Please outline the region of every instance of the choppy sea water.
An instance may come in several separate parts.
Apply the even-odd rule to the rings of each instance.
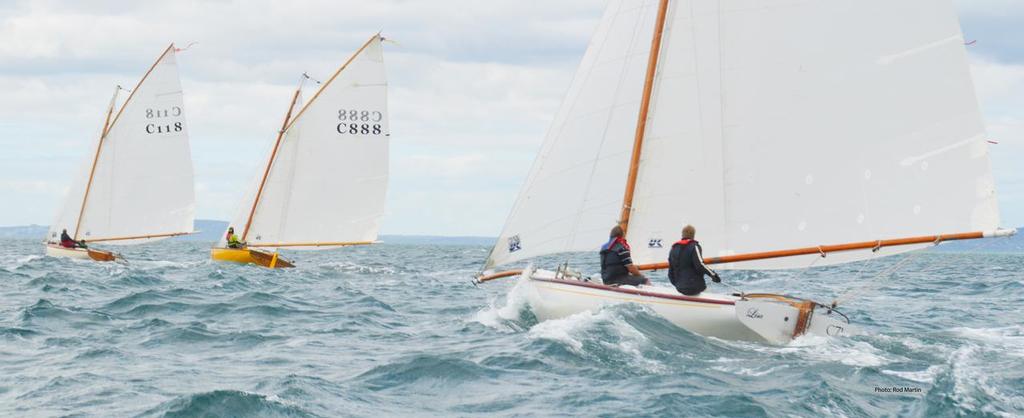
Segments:
[[[9,240],[0,245],[0,416],[462,416],[485,415],[571,416],[1024,416],[1024,255],[923,253],[846,305],[844,311],[867,333],[845,339],[801,339],[785,347],[704,338],[682,331],[639,306],[622,305],[538,324],[511,280],[475,287],[470,282],[489,248],[421,245],[384,245],[317,252],[290,252],[300,268],[274,271],[247,266],[209,262],[206,243],[172,242],[124,249],[130,264],[102,264],[44,257],[39,242]],[[727,272],[724,280],[747,291],[780,291],[825,301],[868,282],[901,258],[797,272]],[[575,264],[591,269],[586,256]]]

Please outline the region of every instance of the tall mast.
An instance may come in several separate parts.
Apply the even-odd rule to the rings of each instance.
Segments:
[[[629,170],[619,223],[624,233],[628,230],[628,225],[630,218],[638,171],[650,104],[654,81],[658,64],[668,5],[669,0],[660,0],[651,47],[640,109],[636,130]]]
[[[296,90],[294,94],[278,135],[274,146],[263,175],[245,225],[242,236],[242,241],[244,242],[250,229],[254,215],[270,172],[276,158],[276,155],[280,147],[281,142],[286,131],[296,103],[301,92],[302,84],[301,81],[299,86]]]
[[[375,40],[381,38],[379,32],[372,37],[343,64],[337,70],[332,76],[323,83],[319,89],[310,100],[306,102],[300,111],[292,119],[291,115],[301,90],[301,82],[299,88],[293,97],[292,102],[281,129],[279,133],[274,147],[260,183],[258,190],[245,225],[241,239],[245,242],[250,228],[265,185],[274,162],[281,142],[284,134],[291,126],[333,81],[341,72]],[[303,80],[306,78],[304,73]]]
[[[99,157],[106,137],[112,125],[115,124],[135,93],[160,61],[165,57],[167,53],[174,50],[174,44],[172,43],[151,66],[137,84],[112,120],[113,110],[115,106],[116,98],[121,87],[118,86],[111,101],[110,105],[96,150],[90,172],[75,228],[73,239],[77,241],[79,237],[79,231],[93,181]]]
[[[74,240],[78,241],[78,234],[92,182],[94,177],[96,167],[98,160],[110,123],[116,103],[116,99],[121,88],[118,84],[113,93],[101,131],[101,135],[98,142],[85,192],[79,214],[74,231]]]

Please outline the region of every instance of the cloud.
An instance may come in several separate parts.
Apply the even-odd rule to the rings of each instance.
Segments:
[[[380,30],[393,42],[385,46],[392,134],[391,187],[385,233],[495,235],[500,230],[607,1],[451,0],[419,1],[398,0],[200,1],[137,2],[108,0],[26,0],[2,3],[0,13],[0,103],[0,176],[13,204],[0,205],[0,224],[47,223],[60,202],[60,194],[92,147],[102,121],[102,114],[115,85],[132,86],[167,44],[199,44],[179,56],[196,176],[199,217],[226,219],[233,215],[254,174],[260,169],[302,71],[323,80],[372,34]],[[1024,225],[1023,186],[1014,158],[1024,155],[1019,109],[1024,108],[1024,47],[1018,40],[1024,38],[1024,2],[1013,0],[957,0],[966,34],[979,42],[970,49],[977,88],[993,137],[1002,142],[992,150],[1006,219]]]

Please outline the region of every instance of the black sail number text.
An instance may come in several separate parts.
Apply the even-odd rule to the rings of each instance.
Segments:
[[[380,135],[384,134],[382,125],[383,117],[383,113],[379,111],[352,109],[340,109],[338,112],[338,118],[339,122],[336,127],[337,133],[344,135]]]
[[[180,118],[183,114],[182,108],[178,106],[173,106],[166,108],[146,108],[145,113],[146,119],[152,121],[144,126],[146,134],[161,134],[182,132],[184,129],[183,122],[179,121],[170,121],[165,119],[176,118]]]

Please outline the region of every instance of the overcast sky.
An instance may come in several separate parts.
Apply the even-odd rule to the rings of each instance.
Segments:
[[[323,79],[371,35],[379,30],[396,43],[386,45],[392,136],[392,156],[388,211],[382,233],[497,236],[607,1],[603,0],[455,0],[163,1],[4,1],[0,8],[0,225],[49,224],[75,169],[89,153],[114,85],[132,86],[168,43],[199,43],[178,56],[195,165],[199,218],[226,219],[232,214],[276,133],[301,72]],[[978,40],[970,49],[975,81],[992,138],[1001,143],[991,149],[1005,226],[1024,226],[1024,20],[1024,0],[959,0],[958,5],[967,39]]]

